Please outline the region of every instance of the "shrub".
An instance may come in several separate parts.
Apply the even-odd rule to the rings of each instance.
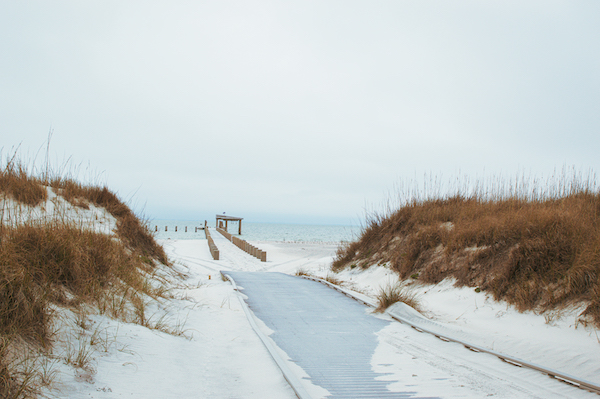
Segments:
[[[298,268],[295,273],[296,276],[309,276],[311,275],[306,269],[302,268]]]
[[[0,172],[0,192],[4,195],[26,205],[35,206],[39,204],[47,199],[47,193],[44,187],[40,184],[40,180],[28,175],[26,169],[21,164],[9,163]]]
[[[515,188],[502,192],[493,190],[489,193],[476,192],[472,195],[457,194],[443,198],[432,198],[408,200],[395,211],[390,211],[384,216],[371,217],[361,237],[356,241],[338,249],[332,268],[339,269],[349,264],[374,264],[386,262],[404,279],[414,276],[425,282],[436,283],[447,277],[456,277],[457,285],[475,287],[488,292],[497,300],[505,300],[522,310],[532,309],[544,311],[574,303],[588,304],[584,314],[591,317],[600,325],[600,197],[593,182],[575,179],[562,182],[553,188]],[[378,254],[369,258],[368,253]]]
[[[162,248],[154,240],[153,236],[129,208],[105,187],[86,186],[68,179],[49,178],[47,172],[43,179],[30,176],[13,158],[0,172],[0,191],[2,195],[29,206],[36,206],[47,199],[47,185],[73,204],[85,208],[92,204],[103,207],[117,219],[117,237],[95,232],[67,222],[68,218],[44,218],[40,221],[23,222],[24,218],[2,215],[0,234],[0,398],[19,398],[35,396],[38,385],[48,380],[44,370],[37,370],[41,363],[30,360],[51,348],[53,333],[50,329],[53,305],[72,307],[85,303],[96,306],[101,312],[109,311],[112,316],[129,321],[149,322],[145,317],[139,318],[140,304],[144,304],[144,297],[154,298],[167,291],[161,287],[155,288],[148,281],[155,265],[154,259],[166,264],[168,260]],[[25,208],[15,212],[28,212]]]
[[[66,199],[73,204],[85,208],[88,202],[98,207],[104,208],[117,219],[117,234],[130,249],[138,252],[142,255],[158,259],[162,264],[167,264],[168,260],[162,247],[157,244],[152,234],[145,225],[118,196],[105,187],[86,186],[68,179],[60,179],[56,178],[50,182],[53,188],[60,191],[60,194]]]
[[[18,226],[5,229],[0,251],[0,335],[10,335],[16,331],[27,339],[46,345],[48,336],[47,329],[47,307],[49,302],[66,303],[65,292],[81,301],[96,302],[100,300],[107,285],[121,282],[138,290],[143,291],[142,279],[138,270],[144,267],[140,258],[126,249],[117,241],[106,235],[59,224]]]
[[[406,286],[398,284],[393,285],[389,284],[381,288],[377,296],[378,303],[377,312],[382,312],[395,303],[400,302],[404,303],[415,309],[419,310],[419,303],[415,294]]]

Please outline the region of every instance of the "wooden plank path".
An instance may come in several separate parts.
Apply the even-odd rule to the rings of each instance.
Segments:
[[[408,390],[404,392],[392,392],[387,389],[390,382],[376,379],[384,374],[372,372],[371,359],[378,343],[376,333],[391,323],[365,312],[365,306],[319,283],[280,273],[223,271],[223,273],[233,278],[242,292],[247,296],[246,302],[254,314],[274,332],[270,336],[277,345],[299,366],[309,375],[310,382],[327,390],[330,395],[326,398],[423,398]]]
[[[255,257],[263,262],[267,262],[267,252],[260,249],[254,246],[242,239],[229,233],[225,230],[221,228],[216,228],[217,233],[218,232],[239,248],[245,252]]]

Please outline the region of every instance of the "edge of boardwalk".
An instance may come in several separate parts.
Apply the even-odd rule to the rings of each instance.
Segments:
[[[425,332],[431,334],[440,339],[447,342],[453,342],[461,344],[466,348],[473,351],[487,353],[496,356],[501,360],[519,367],[524,367],[539,371],[553,378],[587,391],[600,395],[600,386],[592,382],[578,378],[574,376],[551,369],[517,358],[488,349],[435,331],[427,328],[421,324],[411,321],[399,314],[393,311],[386,310],[385,313],[395,320],[408,325],[420,332]],[[310,280],[319,282],[342,293],[347,296],[359,302],[376,309],[377,305],[374,300],[365,296],[360,296],[348,290],[344,289],[325,280],[310,276],[304,275],[300,277]],[[413,309],[407,305],[402,304],[407,308]]]
[[[254,319],[254,315],[241,296],[235,281],[226,271],[221,271],[222,278],[229,280],[237,294],[237,297],[248,320],[253,329],[258,336],[281,371],[284,377],[299,399],[314,399],[306,390],[298,377],[288,366],[286,360],[283,359],[273,343],[269,339],[259,328]]]

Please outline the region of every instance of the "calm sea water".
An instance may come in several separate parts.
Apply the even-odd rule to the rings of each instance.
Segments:
[[[338,243],[342,241],[351,241],[357,238],[361,228],[353,226],[285,224],[242,222],[242,234],[240,238],[252,241],[299,242],[325,242]],[[153,220],[147,223],[151,231],[155,233],[155,237],[159,239],[205,239],[205,235],[203,230],[196,231],[196,227],[202,227],[205,222],[180,220]],[[231,234],[238,234],[238,223],[230,223],[228,229]],[[208,225],[214,228],[214,223]]]

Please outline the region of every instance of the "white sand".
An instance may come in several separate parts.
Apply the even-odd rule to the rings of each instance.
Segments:
[[[87,229],[106,234],[113,234],[116,227],[116,219],[103,208],[99,208],[92,204],[88,204],[88,209],[81,208],[73,205],[64,199],[61,195],[57,195],[51,187],[45,187],[47,194],[47,200],[39,205],[34,207],[22,204],[8,197],[0,199],[0,219],[4,224],[13,225],[17,225],[27,223],[58,223],[69,224],[78,228]]]
[[[134,398],[294,398],[294,394],[246,320],[230,284],[220,280],[218,271],[224,269],[293,272],[300,268],[320,276],[327,276],[336,249],[334,245],[260,242],[252,243],[268,252],[268,262],[262,263],[239,250],[215,233],[218,246],[224,256],[220,261],[212,260],[205,241],[166,240],[162,242],[178,269],[189,276],[174,292],[179,299],[165,300],[161,307],[169,309],[169,325],[176,326],[185,321],[185,338],[94,315],[87,335],[100,330],[108,343],[97,345],[93,357],[93,372],[85,371],[57,362],[57,382],[54,389],[45,393],[50,397],[91,398],[129,397]],[[394,322],[379,333],[380,344],[372,360],[373,370],[386,374],[380,378],[390,381],[390,388],[396,390],[411,389],[423,395],[439,395],[443,397],[544,397],[594,397],[598,396],[551,379],[541,373],[508,365],[488,355],[472,353],[459,344],[447,343]],[[575,326],[571,313],[547,324],[543,316],[530,313],[519,313],[470,289],[456,289],[449,281],[433,286],[419,286],[420,300],[426,315],[454,334],[481,345],[597,382],[600,368],[600,346],[594,329]],[[381,266],[365,271],[347,270],[335,276],[373,298],[380,286],[396,281],[395,275]]]
[[[497,302],[484,293],[478,293],[472,288],[456,288],[453,280],[446,280],[436,285],[414,284],[411,289],[416,293],[421,306],[421,312],[430,319],[437,322],[448,335],[506,354],[600,384],[600,334],[597,329],[577,321],[583,308],[570,308],[562,311],[544,315],[539,315],[532,312],[519,313],[513,307],[501,302]],[[380,266],[375,266],[363,271],[359,268],[347,269],[336,275],[339,279],[348,282],[348,286],[375,298],[381,287],[398,281],[397,276],[387,268]]]

